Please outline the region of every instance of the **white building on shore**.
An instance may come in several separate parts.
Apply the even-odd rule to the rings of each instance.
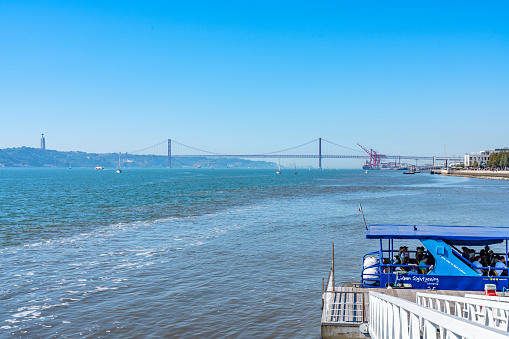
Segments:
[[[477,162],[479,166],[480,165],[484,164],[485,166],[488,162],[491,154],[495,154],[500,152],[509,151],[509,147],[504,147],[506,148],[501,148],[497,149],[480,151],[481,152],[476,152],[468,154],[465,154],[464,161],[464,165],[467,166],[473,166],[474,162]]]

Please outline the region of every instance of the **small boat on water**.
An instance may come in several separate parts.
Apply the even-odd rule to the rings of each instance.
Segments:
[[[96,166],[95,169],[98,170],[102,170],[105,168],[102,166]]]
[[[382,312],[387,312],[392,309],[391,302],[386,307],[379,304],[376,298],[390,298],[399,303],[414,302],[419,294],[427,290],[429,295],[440,295],[447,298],[461,297],[465,296],[465,291],[482,291],[490,298],[500,298],[500,294],[508,289],[509,285],[508,269],[506,265],[508,253],[509,227],[453,226],[430,225],[366,225],[366,238],[378,240],[380,244],[379,250],[365,254],[359,268],[360,282],[345,283],[345,278],[335,278],[335,272],[351,268],[351,262],[335,269],[334,258],[334,243],[332,247],[332,266],[322,288],[322,314],[321,329],[323,338],[338,338],[337,333],[347,334],[345,337],[364,338],[368,334],[384,333],[372,331],[373,325],[391,329],[393,319],[403,322],[408,321],[406,310],[401,312],[401,318],[376,315],[371,310],[378,309]],[[414,251],[409,251],[406,245],[415,244],[416,240],[423,244]],[[487,250],[494,259],[485,259],[489,264],[483,263],[482,256]],[[421,338],[422,331],[418,330],[406,338]],[[436,328],[432,328],[429,338],[438,338]],[[465,312],[462,306],[456,303],[456,312]],[[381,338],[394,338],[394,331],[392,335],[377,336]],[[483,323],[488,313],[480,313]],[[445,300],[444,312],[449,306]],[[336,281],[343,281],[340,285],[336,286]],[[359,244],[358,249],[368,244]],[[470,308],[469,312],[480,312]],[[468,313],[465,317],[471,317],[473,313]],[[401,327],[408,328],[408,322]],[[480,337],[490,338],[489,334]],[[493,252],[488,248],[493,245]],[[507,304],[501,300],[499,304]],[[430,302],[429,307],[434,308]],[[397,310],[398,314],[403,308]],[[440,336],[444,333],[441,329]]]
[[[119,151],[119,159],[118,170],[117,168],[116,173],[122,173],[122,170],[120,168],[120,158],[121,154]]]
[[[411,171],[404,172],[403,174],[415,174],[415,171],[413,170],[409,170]]]
[[[278,169],[276,172],[276,174],[281,174],[281,169],[280,162],[279,160]]]
[[[509,228],[505,227],[459,226],[428,225],[367,225],[366,239],[376,239],[380,241],[380,247],[379,251],[368,253],[363,257],[363,267],[361,277],[361,286],[372,288],[401,288],[447,290],[483,291],[486,284],[494,284],[497,291],[507,290],[509,286],[508,270],[503,261],[507,263],[508,252]],[[420,241],[423,246],[409,252],[409,257],[415,255],[424,258],[419,263],[401,262],[398,257],[399,253],[394,246],[394,241],[405,242],[412,239]],[[480,259],[481,250],[490,245],[505,244],[505,251],[493,254],[501,260],[497,263],[490,262],[489,266],[484,266]],[[466,249],[473,253],[476,259],[472,262],[463,255]],[[457,247],[462,246],[463,252]]]

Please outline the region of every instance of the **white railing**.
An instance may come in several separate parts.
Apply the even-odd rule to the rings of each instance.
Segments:
[[[509,297],[503,296],[495,296],[481,295],[469,294],[465,294],[465,297],[470,298],[480,299],[487,300],[503,302],[509,302]]]
[[[373,339],[435,339],[439,336],[441,338],[452,338],[456,339],[463,338],[487,338],[494,339],[503,338],[508,339],[507,332],[480,324],[458,317],[425,307],[409,301],[375,292],[370,292],[369,303],[369,333]]]
[[[450,314],[481,324],[504,331],[509,338],[509,324],[509,303],[496,301],[479,299],[478,298],[483,296],[476,296],[476,298],[451,296],[423,293],[417,293],[416,298],[417,303],[423,306],[437,310],[445,313]]]
[[[328,322],[329,318],[329,316],[333,313],[334,289],[332,275],[332,268],[329,273],[325,290],[322,297],[323,301],[322,321],[322,325],[324,322]]]

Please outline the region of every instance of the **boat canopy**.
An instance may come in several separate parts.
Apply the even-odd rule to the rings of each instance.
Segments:
[[[442,240],[452,245],[482,245],[499,243],[505,240],[509,239],[509,227],[472,226],[456,226],[434,225],[397,225],[376,224],[367,226],[366,239],[427,239]]]

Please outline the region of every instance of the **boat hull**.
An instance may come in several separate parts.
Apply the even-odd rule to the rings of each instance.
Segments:
[[[495,284],[497,291],[507,290],[509,287],[509,277],[487,276],[449,276],[422,274],[407,274],[403,275],[392,273],[382,273],[380,276],[380,287],[384,288],[387,286],[400,285],[404,287],[416,289],[453,290],[478,291],[483,291],[486,284]]]

